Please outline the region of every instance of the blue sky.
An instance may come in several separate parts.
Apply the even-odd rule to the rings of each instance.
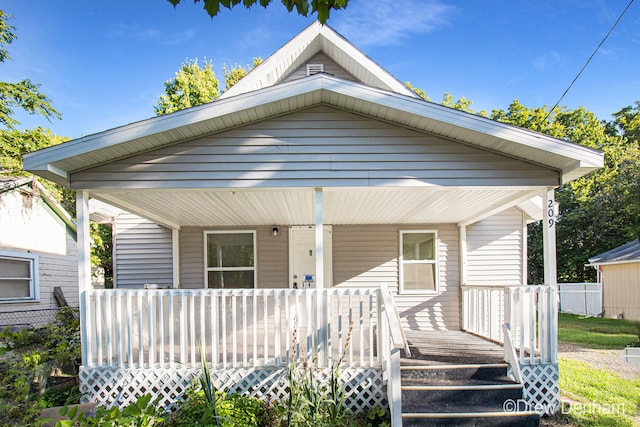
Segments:
[[[222,65],[250,64],[255,56],[266,58],[314,20],[288,12],[276,0],[266,9],[256,6],[248,10],[241,7],[224,11],[211,20],[199,4],[186,0],[175,9],[167,0],[103,1],[71,0],[4,0],[1,8],[12,16],[18,39],[8,47],[11,60],[0,65],[0,80],[13,82],[26,77],[42,85],[41,90],[50,97],[64,118],[51,122],[19,113],[20,128],[43,126],[62,136],[79,137],[154,116],[153,108],[164,89],[163,82],[172,77],[186,58],[212,59],[217,76],[222,78]],[[474,110],[506,109],[515,98],[528,107],[553,106],[630,1],[626,0],[522,0],[518,1],[476,0],[351,0],[347,10],[333,12],[328,23],[398,79],[425,90],[434,102],[440,102],[445,92],[472,100]],[[640,2],[635,2],[560,105],[572,108],[584,107],[608,121],[612,113],[640,99]]]

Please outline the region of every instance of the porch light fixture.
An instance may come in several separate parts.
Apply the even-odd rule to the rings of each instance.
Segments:
[[[278,227],[274,227],[272,230],[272,233],[274,237],[278,236],[279,232],[279,231]]]

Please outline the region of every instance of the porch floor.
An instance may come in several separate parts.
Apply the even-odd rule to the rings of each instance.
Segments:
[[[455,364],[485,364],[504,363],[504,351],[502,346],[472,334],[460,330],[426,331],[405,330],[405,334],[411,350],[411,358],[403,358],[403,364]]]

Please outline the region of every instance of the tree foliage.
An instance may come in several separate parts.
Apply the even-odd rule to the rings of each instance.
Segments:
[[[219,96],[218,81],[213,70],[213,65],[211,61],[205,60],[201,67],[198,63],[198,58],[192,60],[187,59],[176,73],[174,78],[168,80],[164,83],[165,91],[161,96],[154,110],[157,115],[162,115],[210,102],[211,102]]]
[[[249,70],[246,69],[240,65],[236,64],[230,69],[225,65],[223,65],[223,75],[224,77],[226,90],[227,90],[234,85],[241,79],[249,73],[252,69],[256,67],[262,63],[262,58],[256,56],[253,60],[253,64],[251,67],[247,67]]]
[[[55,118],[61,118],[60,113],[52,107],[50,99],[39,91],[40,85],[34,83],[28,79],[23,79],[16,83],[0,81],[0,125],[13,130],[19,123],[14,117],[14,109],[19,108],[24,110],[30,114],[40,114],[48,119]],[[0,10],[0,63],[10,58],[7,47],[16,39],[15,28],[7,22],[11,17]]]
[[[297,13],[306,17],[311,13],[317,13],[319,21],[323,24],[328,20],[332,9],[346,9],[349,0],[282,0],[282,3],[290,13],[295,8]],[[212,18],[220,12],[221,6],[231,9],[235,6],[241,4],[248,9],[257,4],[266,8],[273,0],[202,0],[204,9]],[[175,8],[183,0],[168,0]],[[194,0],[194,4],[200,2],[201,0]]]
[[[557,240],[558,280],[562,282],[589,281],[595,280],[595,269],[584,267],[589,258],[637,238],[640,228],[640,152],[638,140],[632,138],[638,111],[630,107],[621,110],[621,114],[616,113],[616,124],[602,122],[592,113],[582,108],[574,110],[523,107],[516,99],[507,110],[493,110],[491,118],[540,132],[585,146],[603,151],[605,155],[605,164],[603,168],[579,179],[563,185],[556,190],[556,199],[560,207],[556,230]],[[537,223],[530,226],[529,239],[529,283],[542,283],[543,278],[541,225]]]

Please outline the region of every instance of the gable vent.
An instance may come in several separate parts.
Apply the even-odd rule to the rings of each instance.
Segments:
[[[307,64],[307,76],[309,76],[315,74],[324,72],[324,64]]]

